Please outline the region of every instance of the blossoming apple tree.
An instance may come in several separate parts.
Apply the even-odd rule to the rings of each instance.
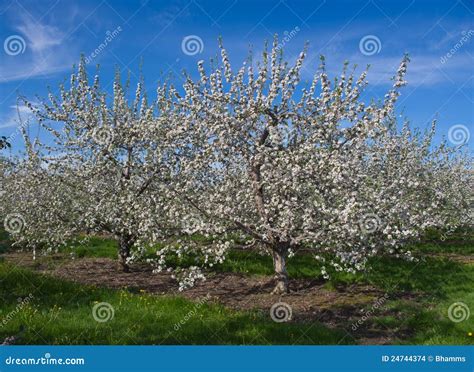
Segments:
[[[212,236],[236,230],[271,254],[273,258],[276,284],[273,293],[288,292],[287,259],[302,248],[311,250],[315,257],[338,270],[352,271],[364,268],[368,257],[386,252],[410,257],[410,252],[403,252],[403,244],[414,239],[428,227],[445,223],[446,218],[459,218],[461,211],[466,211],[465,174],[466,169],[462,159],[452,159],[451,151],[444,146],[434,149],[431,142],[432,132],[422,135],[411,132],[408,126],[397,131],[395,105],[401,89],[406,83],[405,76],[409,59],[404,57],[393,80],[393,87],[381,102],[364,103],[361,96],[367,83],[367,70],[356,76],[345,63],[342,74],[332,81],[328,78],[323,57],[319,69],[307,86],[301,83],[305,49],[292,65],[285,61],[275,38],[272,50],[265,48],[261,62],[255,64],[251,57],[236,71],[231,65],[226,50],[221,46],[221,64],[212,64],[208,72],[203,61],[198,62],[199,79],[187,78],[182,96],[177,90],[169,97],[179,97],[173,102],[179,109],[180,121],[185,127],[193,154],[182,162],[182,198],[199,217],[196,231]],[[217,243],[214,257],[225,257],[226,247]],[[158,252],[162,264],[166,266],[166,249]],[[328,273],[323,265],[323,276]]]

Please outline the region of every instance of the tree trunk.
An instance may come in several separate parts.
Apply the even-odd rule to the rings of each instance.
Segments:
[[[130,256],[130,252],[133,244],[133,238],[129,235],[123,235],[119,237],[119,250],[118,254],[119,262],[120,266],[124,273],[125,272],[130,272],[130,268],[128,263],[127,260]]]
[[[276,285],[271,294],[280,294],[289,293],[288,278],[288,274],[286,270],[286,250],[282,251],[283,250],[273,250],[272,255],[273,253],[273,260],[275,273],[275,277]]]

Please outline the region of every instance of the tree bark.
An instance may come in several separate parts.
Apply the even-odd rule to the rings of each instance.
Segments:
[[[123,235],[119,237],[119,249],[118,253],[119,263],[121,268],[123,272],[130,272],[130,268],[128,263],[127,260],[130,256],[131,249],[133,245],[133,239],[134,238],[129,235]]]
[[[286,260],[287,250],[274,249],[272,253],[273,255],[273,259],[275,274],[275,280],[276,284],[274,290],[273,288],[272,294],[280,294],[289,293],[288,278],[288,274],[286,270]]]

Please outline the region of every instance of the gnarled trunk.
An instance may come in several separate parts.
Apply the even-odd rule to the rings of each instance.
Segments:
[[[120,267],[122,268],[123,272],[130,272],[130,268],[128,263],[127,261],[130,256],[131,249],[133,245],[134,240],[132,236],[128,235],[121,235],[119,238],[119,248],[118,255]]]
[[[276,283],[275,287],[272,292],[272,294],[280,294],[289,293],[288,278],[288,274],[286,270],[286,260],[287,250],[275,249],[272,251],[275,274],[275,279]]]

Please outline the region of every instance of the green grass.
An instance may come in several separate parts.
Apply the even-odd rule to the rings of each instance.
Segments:
[[[474,254],[474,229],[460,229],[453,231],[447,231],[429,230],[426,234],[422,242],[414,245],[412,251],[426,253],[436,253],[451,254],[470,255]]]
[[[456,324],[448,318],[448,309],[453,303],[461,302],[474,313],[474,265],[466,265],[444,259],[434,258],[428,258],[425,260],[413,263],[394,260],[381,260],[373,264],[373,268],[367,276],[367,281],[387,292],[389,296],[388,306],[392,309],[394,313],[403,314],[403,323],[402,328],[408,330],[411,335],[408,339],[399,341],[402,343],[421,344],[474,344],[474,337],[469,336],[469,332],[474,332],[474,316]],[[413,294],[418,296],[412,299],[403,299],[403,294]],[[393,324],[390,328],[394,330],[398,329],[401,324]]]
[[[76,257],[80,258],[87,257],[91,257],[96,258],[101,257],[110,258],[114,259],[117,258],[117,243],[114,239],[99,237],[92,236],[87,239],[87,243],[82,243],[80,242],[71,244],[68,246],[62,249],[63,252],[68,253],[74,253]]]
[[[326,328],[320,324],[289,324],[275,323],[261,313],[232,311],[214,303],[207,303],[196,309],[196,304],[179,297],[167,296],[154,296],[146,294],[132,294],[126,291],[118,291],[81,285],[55,279],[26,270],[17,268],[5,263],[0,263],[0,296],[2,300],[0,311],[0,319],[7,319],[6,325],[0,326],[0,339],[17,333],[21,327],[25,327],[22,343],[29,344],[332,344],[337,343],[344,337],[344,333]],[[94,320],[92,313],[93,306],[99,302],[108,302],[114,309],[114,318],[104,323],[99,323]],[[19,303],[17,299],[31,296],[32,300],[19,311],[15,311]],[[185,318],[191,311],[196,311],[177,331],[173,326]]]

